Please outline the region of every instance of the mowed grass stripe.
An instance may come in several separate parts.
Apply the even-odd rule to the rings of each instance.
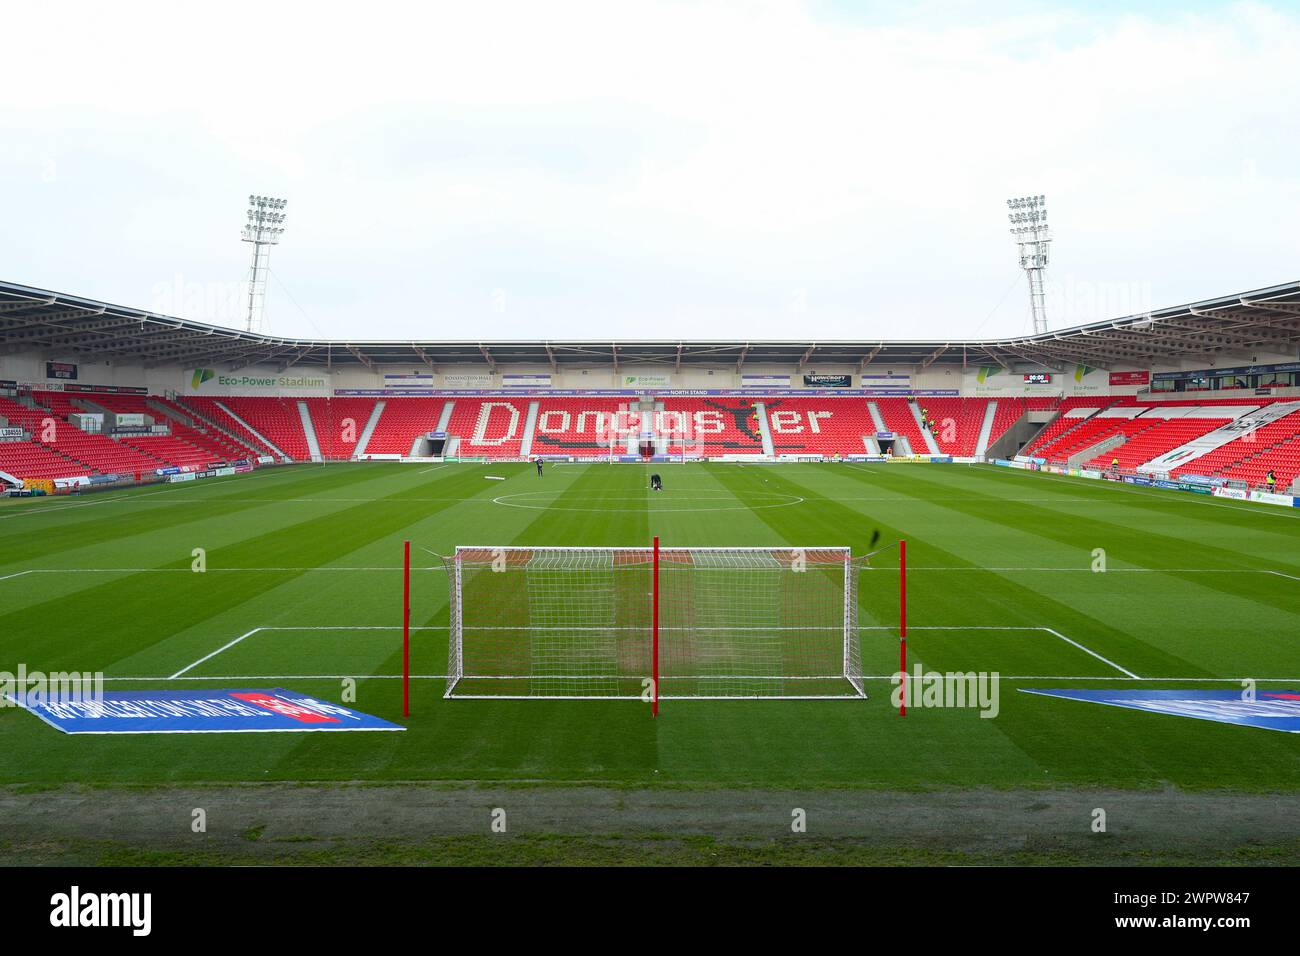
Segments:
[[[1082,634],[1126,634],[1164,656],[1158,658],[1111,644],[1114,653],[1088,645],[1135,671],[1148,676],[1232,676],[1286,672],[1292,659],[1300,667],[1300,657],[1277,647],[1275,636],[1288,630],[1297,591],[1277,585],[1277,577],[1263,574],[1198,574],[1163,571],[1150,574],[1093,574],[1089,571],[1075,575],[1017,575],[1013,572],[996,572],[1001,578],[1014,579],[1041,596],[1037,603],[1067,604],[1088,619],[1070,626],[1083,628]],[[1104,528],[1093,528],[1094,519],[1037,514],[1038,508],[1002,508],[997,497],[987,504],[945,499],[942,474],[930,479],[917,474],[914,486],[936,503],[931,516],[948,511],[963,515],[946,537],[953,542],[979,542],[980,564],[996,568],[1035,565],[1024,556],[1032,555],[1045,566],[1054,566],[1053,543],[1064,553],[1075,552],[1071,561],[1081,568],[1090,567],[1091,550],[1076,549],[1078,541],[1107,547],[1107,559],[1115,562],[1118,555],[1145,557],[1147,545],[1140,530],[1103,522]],[[1171,544],[1189,566],[1217,569],[1216,553],[1187,555]],[[1214,605],[1217,614],[1188,618],[1183,607]],[[949,588],[969,593],[978,583],[953,584],[941,573],[937,579]],[[1128,540],[1129,548],[1117,547],[1111,534]],[[941,559],[913,562],[918,566],[946,563]],[[1230,645],[1222,639],[1229,633],[1236,638]],[[1057,627],[1078,640],[1080,634]],[[1051,534],[1044,528],[1058,522]],[[1158,567],[1170,559],[1150,562]],[[861,482],[870,479],[858,471]]]
[[[631,701],[443,700],[441,682],[418,688],[418,707],[433,732],[452,740],[472,740],[470,748],[443,768],[449,775],[464,773],[464,760],[491,768],[488,773],[546,778],[559,766],[576,777],[611,774],[652,782],[659,764],[657,729],[646,704]],[[477,516],[480,525],[472,538],[446,542],[448,555],[456,544],[531,547],[640,547],[648,544],[646,509],[633,500],[640,496],[631,471],[601,464],[546,468],[540,478],[531,464],[498,467],[497,473],[510,476],[496,492],[525,507],[499,505]],[[434,631],[443,649],[440,673],[446,669],[446,634]],[[485,723],[494,729],[487,737],[470,729]],[[575,592],[572,601],[581,602],[584,596]]]
[[[1100,509],[1085,516],[1069,515],[1033,504],[1019,503],[1012,513],[1004,505],[1006,494],[997,495],[995,483],[984,501],[971,501],[967,495],[955,499],[944,494],[949,486],[942,477],[920,472],[926,466],[910,466],[918,493],[922,493],[940,509],[963,514],[977,523],[971,525],[972,541],[1003,532],[1050,541],[1089,557],[1096,548],[1105,549],[1106,559],[1158,570],[1202,588],[1266,606],[1289,615],[1300,613],[1300,587],[1278,586],[1286,581],[1275,576],[1190,574],[1182,568],[1231,569],[1252,569],[1258,566],[1242,558],[1240,552],[1207,544],[1204,537],[1217,537],[1212,527],[1198,534],[1159,534],[1149,527],[1135,526],[1132,520],[1109,509]],[[1016,548],[1021,553],[1036,553],[1043,550],[1030,541]],[[1230,527],[1234,519],[1229,515],[1223,523]]]
[[[913,625],[958,625],[1051,627],[1134,673],[1176,673],[1188,676],[1213,676],[1181,657],[1143,641],[1129,630],[1103,622],[1092,614],[1093,605],[1076,605],[1039,586],[1051,584],[975,570],[964,574],[910,575],[909,619]],[[978,532],[968,517],[935,521],[933,513],[917,517],[906,509],[890,514],[871,514],[877,503],[818,501],[816,521],[849,531],[855,540],[869,539],[870,529],[880,528],[883,542],[907,539],[909,565],[981,568],[981,563],[969,561],[948,550],[950,542],[971,540]],[[826,473],[814,465],[797,470],[782,469],[781,476],[772,478],[796,494],[801,486],[817,492],[828,478],[846,476],[855,483],[868,484],[877,479],[874,473],[860,470]],[[889,607],[885,613],[864,603],[864,613],[881,617],[887,623],[897,620],[897,596],[886,581],[871,585],[876,601]],[[758,513],[779,530],[801,524],[793,509]],[[994,567],[1011,563],[989,549],[983,559]],[[1077,675],[1092,675],[1094,664],[1081,654]],[[999,669],[1006,673],[1036,673],[1017,668],[1013,658]],[[914,524],[923,524],[924,533],[915,533]],[[892,465],[885,468],[932,467]],[[885,518],[894,518],[896,525],[886,523]],[[866,547],[855,544],[855,554]]]
[[[994,493],[1006,493],[1007,488],[1014,489],[1007,499],[1013,503],[1023,496],[1036,500],[1044,495],[1067,494],[1072,500],[1094,503],[1119,516],[1122,523],[1166,529],[1195,541],[1211,535],[1221,540],[1239,541],[1245,549],[1240,559],[1264,568],[1300,568],[1295,546],[1300,537],[1300,511],[1261,504],[1236,503],[1228,500],[1173,491],[975,464],[966,469],[969,481],[988,481]]]
[[[41,657],[66,667],[112,670],[119,661],[228,612],[239,619],[243,605],[312,572],[303,569],[244,574],[209,574],[30,575],[22,580],[44,580],[35,593],[46,587],[62,588],[65,592],[0,615],[0,653],[9,653],[11,646],[41,634]],[[158,565],[158,551],[171,550],[178,558],[161,566],[188,569],[191,547],[208,547],[209,566],[308,569],[324,566],[356,549],[357,544],[390,534],[411,522],[413,507],[385,509],[382,517],[362,506],[334,508],[329,514],[302,520],[300,511],[262,511],[262,507],[212,520],[221,523],[221,537],[198,535],[195,527],[180,528],[170,550],[160,541],[124,548],[117,561],[125,567]],[[341,582],[325,583],[316,573],[309,591],[316,602],[336,609],[364,593]],[[468,471],[452,481],[454,487],[478,489],[482,481]],[[337,476],[322,471],[317,480],[337,487]],[[422,514],[443,509],[448,505],[423,504]],[[391,564],[399,564],[401,555],[394,543]],[[76,591],[66,592],[68,578],[81,585]],[[247,627],[271,623],[260,619]]]
[[[224,479],[212,479],[212,487],[200,481],[169,486],[155,497],[119,499],[123,504],[114,511],[76,511],[66,516],[60,514],[36,515],[7,526],[0,522],[0,543],[5,544],[4,553],[21,559],[13,565],[38,566],[42,558],[58,556],[68,559],[61,562],[64,566],[89,566],[75,563],[94,557],[84,551],[102,543],[116,557],[119,545],[157,533],[170,541],[186,525],[212,521],[220,524],[222,518],[261,508],[274,509],[283,499],[321,496],[337,489],[359,489],[377,481],[392,481],[394,477],[365,468],[354,471],[316,466],[294,466],[276,471],[264,471],[222,483]],[[328,511],[332,503],[322,502],[318,506]]]

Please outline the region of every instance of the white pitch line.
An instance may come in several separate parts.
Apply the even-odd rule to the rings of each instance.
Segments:
[[[318,680],[335,680],[352,679],[356,680],[377,679],[387,679],[400,680],[404,675],[375,674],[317,675],[233,675],[209,677],[204,676],[140,677],[104,677],[103,682],[154,681],[210,681],[233,682],[262,681]],[[411,674],[410,680],[447,679],[447,675],[422,675]]]
[[[188,671],[234,646],[249,637],[265,629],[263,628],[255,628],[233,640],[214,651],[197,660],[173,674],[168,680],[174,680],[179,678]]]
[[[445,463],[419,472],[417,473],[421,475],[428,474],[440,470],[449,466]]]
[[[1051,628],[1045,627],[1041,629],[1046,631],[1108,665],[1132,679],[1141,680],[1139,676],[1080,643],[1065,636]]]
[[[1124,674],[1129,679],[1141,680],[1142,678],[1082,644],[1069,638],[1050,627],[1036,626],[911,626],[908,631],[938,630],[947,631],[1035,631],[1049,633]],[[893,631],[897,628],[886,626],[873,626],[869,627],[861,627],[860,630]]]
[[[324,572],[400,572],[404,569],[400,566],[388,567],[377,566],[361,567],[322,566],[318,567],[214,568],[210,566],[204,573],[256,573],[279,572],[309,573]],[[182,568],[75,568],[29,569],[18,574],[105,573],[175,573],[196,574],[190,567]],[[411,571],[445,571],[445,567],[439,566],[412,566]],[[7,579],[0,576],[0,581]]]
[[[1103,572],[1098,572],[1089,567],[997,567],[961,566],[945,567],[939,566],[921,567],[909,566],[908,572],[919,571],[934,572],[957,571],[1012,572],[1079,572],[1101,574],[1124,572],[1129,573],[1232,573],[1277,574],[1286,577],[1292,576],[1270,569],[1181,568],[1146,568],[1142,567],[1122,568],[1109,568]]]
[[[909,566],[908,572],[987,572],[992,573],[1015,572],[1056,573],[1195,573],[1218,574],[1269,574],[1300,581],[1300,577],[1272,569],[1178,568],[1110,568],[1105,572],[1095,572],[1089,567],[990,567],[968,566]],[[205,573],[257,573],[280,572],[305,573],[332,572],[401,572],[402,566],[318,566],[314,567],[209,567]],[[0,577],[0,581],[27,574],[96,573],[194,573],[191,568],[45,568],[29,569]],[[413,566],[411,571],[446,571],[445,565]]]
[[[309,674],[305,675],[231,675],[207,677],[195,676],[170,677],[144,676],[104,677],[103,682],[216,681],[226,682],[353,679],[358,680],[400,680],[404,675],[390,674]],[[1246,680],[1271,684],[1300,684],[1300,676],[1286,678],[1142,677],[1135,680],[1145,683],[1224,683],[1239,684]],[[1038,681],[1115,682],[1132,683],[1133,677],[1039,675],[999,675],[999,681]],[[446,680],[448,675],[430,674],[411,674],[411,680]],[[861,679],[875,681],[897,680],[897,674],[883,675],[863,675]],[[525,679],[546,679],[544,676]]]

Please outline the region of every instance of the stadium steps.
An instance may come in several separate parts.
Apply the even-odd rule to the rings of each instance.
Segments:
[[[249,459],[254,461],[258,458],[272,453],[269,447],[259,448],[249,440],[249,436],[242,436],[208,415],[202,410],[186,404],[179,397],[173,401],[156,398],[154,404],[165,410],[174,409],[176,414],[171,417],[180,420],[185,416],[193,417],[195,430],[204,431],[210,430],[236,446],[245,450]]]
[[[526,458],[531,456],[532,448],[540,402],[534,399],[528,404],[520,448],[520,455]]]
[[[378,424],[386,404],[385,400],[381,399],[377,401],[357,443],[354,454],[358,458],[366,453],[366,448]]]
[[[296,404],[310,456],[311,461],[316,463],[323,462],[323,457],[310,410],[305,401],[297,400]]]
[[[1067,466],[1073,468],[1079,467],[1093,459],[1101,456],[1127,443],[1131,437],[1135,437],[1142,432],[1140,431],[1131,436],[1122,432],[1110,434],[1098,442],[1080,451],[1070,454],[1066,460]]]
[[[763,451],[766,456],[775,457],[775,448],[767,413],[766,403],[759,401],[756,405],[760,434],[762,441]]]
[[[933,436],[928,428],[923,426],[921,413],[919,407],[915,401],[909,400],[907,404],[920,432],[922,438],[930,454],[937,456],[942,454]]]
[[[1045,447],[1055,444],[1075,432],[1082,426],[1121,400],[1115,397],[1101,396],[1095,399],[1082,399],[1079,404],[1072,404],[1068,399],[1062,402],[1058,409],[1058,414],[1044,425],[1024,447],[1022,455],[1042,457],[1039,453],[1040,442]],[[1074,408],[1083,407],[1082,401],[1086,401],[1090,404],[1096,402],[1099,407],[1090,415],[1078,418],[1073,425],[1051,436],[1049,441],[1043,442],[1044,436],[1048,435],[1053,426],[1065,419],[1065,414]]]
[[[977,458],[986,455],[999,405],[998,400],[992,400],[987,404],[985,413],[974,452]]]
[[[233,420],[244,428],[259,441],[261,442],[275,454],[279,456],[284,463],[292,463],[293,459],[267,438],[244,419],[233,411],[227,404],[217,400],[214,404]]]

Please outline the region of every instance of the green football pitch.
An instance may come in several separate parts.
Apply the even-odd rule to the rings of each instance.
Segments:
[[[651,494],[645,467],[552,464],[540,479],[529,464],[364,464],[272,468],[252,475],[59,499],[9,500],[0,505],[0,670],[104,672],[110,689],[281,687],[340,702],[347,679],[356,682],[355,708],[404,724],[405,733],[67,736],[16,708],[0,708],[0,782],[34,788],[348,782],[605,787],[615,789],[797,788],[802,791],[1084,788],[1276,792],[1300,789],[1300,767],[1294,735],[1019,693],[1032,687],[1233,688],[1246,678],[1264,687],[1300,688],[1300,511],[980,466],[914,464],[660,465],[666,490]],[[882,574],[862,592],[865,700],[666,700],[657,720],[636,700],[445,700],[448,586],[439,555],[464,545],[641,547],[656,534],[670,547],[844,546],[862,554],[878,529],[883,542],[908,541],[909,664],[929,670],[997,672],[1001,680],[998,716],[984,720],[975,709],[913,709],[902,719],[889,701],[898,655],[896,579]],[[401,713],[401,552],[412,541],[412,715]],[[195,548],[205,551],[206,571],[194,572]]]

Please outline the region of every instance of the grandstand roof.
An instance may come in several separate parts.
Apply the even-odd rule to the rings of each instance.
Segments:
[[[452,340],[294,339],[250,333],[0,281],[0,355],[28,352],[93,361],[114,360],[155,366],[225,367],[231,370],[269,362],[281,368],[423,364],[432,368],[470,363],[497,366],[544,364],[559,367],[656,365],[671,368],[694,365],[794,364],[811,368],[818,364],[895,365],[999,365],[1005,367],[1032,365],[1058,369],[1077,362],[1100,368],[1188,359],[1250,360],[1259,351],[1287,353],[1300,347],[1300,282],[1029,336],[997,339],[721,340]]]

